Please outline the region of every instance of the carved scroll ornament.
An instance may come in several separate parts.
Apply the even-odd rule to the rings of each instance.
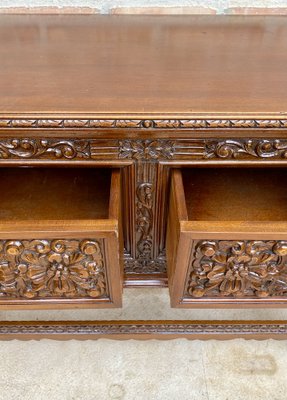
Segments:
[[[18,158],[23,159],[43,158],[49,159],[49,158],[73,160],[77,158],[82,159],[90,158],[90,146],[89,141],[83,140],[71,140],[49,139],[37,139],[29,138],[21,139],[16,138],[12,139],[0,139],[0,159]]]
[[[276,158],[287,159],[287,140],[279,139],[266,139],[230,140],[232,139],[222,140],[219,139],[215,141],[209,140],[206,142],[204,158],[208,159],[213,158],[225,159],[248,158],[259,158],[263,159]]]

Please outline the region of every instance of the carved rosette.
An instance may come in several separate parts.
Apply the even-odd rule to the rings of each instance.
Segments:
[[[213,298],[228,297],[235,298],[246,297],[250,298],[255,297],[263,298],[275,296],[287,296],[287,241],[233,241],[213,240],[211,241],[199,241],[195,243],[191,264],[186,285],[185,297],[199,298],[206,297]]]
[[[107,289],[102,241],[92,239],[84,240],[76,240],[72,239],[68,240],[56,239],[58,240],[24,240],[0,241],[0,298],[19,298],[28,299],[51,298],[92,298],[107,297]]]
[[[126,158],[138,160],[147,160],[170,159],[174,155],[175,149],[175,142],[168,140],[124,140],[119,142],[119,158]]]

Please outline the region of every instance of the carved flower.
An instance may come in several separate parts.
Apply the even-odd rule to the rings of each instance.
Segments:
[[[104,294],[106,290],[102,253],[98,242],[85,240],[79,242],[75,240],[56,240],[52,241],[40,240],[30,241],[31,245],[25,248],[21,242],[6,242],[4,252],[1,253],[3,260],[0,259],[0,284],[3,292],[7,295],[19,295],[30,298],[51,296],[62,297],[70,297],[85,296],[98,297]]]
[[[196,250],[196,255],[188,286],[188,293],[195,297],[201,297],[205,295],[216,296],[234,296],[238,297],[255,295],[259,297],[265,297],[273,294],[274,290],[280,286],[280,290],[287,290],[287,280],[279,279],[283,267],[282,263],[282,259],[287,253],[287,242],[271,242],[256,241],[228,242],[220,241],[218,242],[200,242]]]
[[[124,140],[119,142],[119,154],[120,158],[130,158],[140,160],[156,160],[162,158],[172,158],[174,151],[174,142],[167,140]]]

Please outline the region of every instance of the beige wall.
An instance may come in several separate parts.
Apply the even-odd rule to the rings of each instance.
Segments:
[[[0,12],[4,13],[25,12],[31,12],[31,7],[33,12],[41,12],[65,13],[76,12],[93,13],[98,12],[103,14],[112,13],[153,13],[151,14],[174,13],[198,14],[206,13],[231,14],[229,13],[250,14],[287,14],[287,0],[0,0]]]

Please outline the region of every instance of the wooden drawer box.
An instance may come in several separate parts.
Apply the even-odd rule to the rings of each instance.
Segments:
[[[188,168],[172,170],[169,216],[167,234],[167,254],[169,283],[172,306],[178,307],[231,306],[271,306],[286,305],[287,297],[287,168]]]
[[[0,307],[19,308],[35,307],[39,308],[70,307],[104,307],[121,305],[122,280],[120,232],[119,222],[120,212],[120,170],[89,168],[1,168],[0,225]]]

